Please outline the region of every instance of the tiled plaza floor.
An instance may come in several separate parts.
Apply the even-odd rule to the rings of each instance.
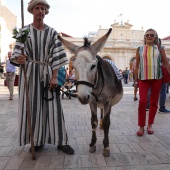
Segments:
[[[155,133],[152,135],[148,135],[145,130],[145,133],[143,137],[136,136],[136,132],[138,128],[137,123],[137,109],[138,101],[133,101],[133,91],[132,82],[125,86],[124,87],[124,95],[122,100],[117,105],[112,108],[110,132],[109,134],[110,138],[110,147],[111,153],[110,157],[103,157],[102,153],[103,149],[102,141],[103,139],[103,131],[98,128],[97,133],[98,140],[97,143],[97,149],[95,153],[89,153],[89,145],[91,136],[90,113],[89,105],[81,105],[76,98],[68,99],[66,96],[62,101],[65,117],[69,139],[69,143],[75,150],[75,155],[66,155],[57,150],[56,146],[50,145],[45,145],[39,153],[36,153],[36,160],[32,160],[29,151],[30,144],[23,147],[18,147],[17,140],[17,107],[18,100],[17,98],[18,94],[17,87],[15,87],[15,93],[13,101],[8,100],[8,92],[7,87],[3,86],[3,79],[0,79],[0,170],[4,169],[5,170],[61,170],[170,170],[170,114],[157,113],[154,126],[153,126]],[[167,108],[170,109],[170,94],[168,94],[166,104]]]

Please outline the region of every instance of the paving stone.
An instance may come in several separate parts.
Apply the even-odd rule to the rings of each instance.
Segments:
[[[170,138],[169,138],[165,135],[161,135],[157,134],[159,135],[154,135],[162,141],[165,141],[170,140]]]
[[[148,164],[160,164],[161,162],[161,160],[154,154],[143,154],[144,158],[148,161]]]
[[[99,170],[116,170],[116,168],[114,167],[101,167],[101,169]]]
[[[153,142],[157,142],[161,141],[159,138],[158,139],[156,135],[147,135],[147,138],[151,139],[149,140]]]
[[[0,146],[9,146],[9,144],[13,141],[15,140],[12,138],[5,138],[0,142]]]
[[[101,167],[106,166],[106,162],[105,159],[102,154],[92,154],[91,156],[92,166],[95,167]]]
[[[134,132],[133,131],[133,135],[127,136],[127,138],[130,142],[131,143],[140,142],[139,138],[136,136],[134,136]]]
[[[151,142],[151,140],[147,137],[149,136],[144,134],[144,136],[140,137],[137,138],[139,139],[141,143]]]
[[[131,170],[130,167],[117,167],[114,169],[119,170]]]
[[[87,146],[87,144],[72,144],[71,146],[73,147],[76,154],[79,155],[83,155],[84,153],[84,146]]]
[[[27,169],[31,169],[29,170],[34,169],[36,162],[35,160],[34,162],[30,156],[26,156],[25,159],[24,159],[19,167],[19,169],[23,170]]]
[[[17,128],[16,127],[15,125],[10,125],[12,126],[8,126],[5,130],[6,131],[13,131]]]
[[[6,170],[9,169],[7,170],[12,169],[19,169],[19,168],[22,163],[24,159],[24,157],[19,156],[15,156],[11,158],[9,162],[5,167],[4,169]]]
[[[11,158],[12,157],[0,157],[0,168],[1,170],[5,168],[5,167],[9,162]]]
[[[162,165],[149,165],[145,166],[146,170],[170,170],[170,164],[166,164]]]
[[[133,143],[129,144],[130,149],[131,147],[132,152],[139,152],[139,153],[143,152],[144,154],[145,150],[138,144],[140,143]]]
[[[67,154],[65,157],[64,164],[64,168],[77,168],[78,166],[78,155],[73,155],[69,156]],[[79,160],[79,165],[81,163]]]
[[[144,152],[151,153],[156,152],[156,149],[155,148],[151,146],[150,142],[146,142],[144,143],[139,143],[139,145],[146,151]]]
[[[107,166],[113,167],[121,165],[121,163],[118,157],[117,158],[117,154],[111,154],[110,157],[107,157],[105,158]]]
[[[155,156],[159,159],[161,163],[170,163],[170,155],[166,154],[168,153],[162,152],[158,152],[160,153],[155,153]]]
[[[121,153],[128,152],[132,152],[132,151],[129,146],[128,144],[117,144],[117,146]]]
[[[133,170],[145,170],[147,169],[143,166],[131,166],[130,169]]]
[[[91,156],[89,155],[78,155],[77,159],[78,157],[78,167],[92,167],[92,163]]]
[[[128,153],[116,153],[116,157],[117,156],[119,160],[121,165],[134,165],[134,163],[132,159],[129,155]]]
[[[0,156],[6,156],[10,151],[11,149],[12,151],[13,147],[1,147],[0,152]]]
[[[34,169],[45,169],[49,168],[50,163],[51,159],[51,156],[38,156],[40,157],[36,157],[36,162],[34,167],[36,168]]]
[[[19,146],[15,147],[14,146],[11,150],[10,149],[8,153],[7,151],[4,155],[5,156],[20,156],[20,154],[21,154],[23,150],[22,147],[17,147]]]
[[[127,138],[126,136],[117,136],[117,138],[120,144],[121,143],[130,143],[130,142]]]
[[[79,143],[83,144],[87,144],[87,142],[86,137],[77,137],[77,143],[78,143],[81,144]]]
[[[167,150],[170,150],[170,141],[161,141],[160,143],[165,147],[166,147]]]
[[[119,143],[119,141],[117,137],[115,136],[110,136],[109,134],[109,140],[110,144]],[[102,140],[103,142],[103,137]]]
[[[121,152],[117,145],[118,144],[111,144],[109,145],[110,151],[112,154],[115,153],[120,153]]]
[[[96,150],[95,154],[103,154],[103,150],[104,148],[103,144],[96,144]]]
[[[64,166],[64,155],[60,156],[59,155],[57,156],[53,156],[52,155],[51,160],[49,164],[49,168],[51,169],[52,167],[54,169],[59,168],[63,168]]]
[[[103,143],[104,131],[99,128],[99,124],[96,130],[97,139],[96,146],[96,152],[92,153],[89,153],[89,144],[91,141],[91,115],[89,105],[81,105],[76,97],[71,99],[63,98],[62,103],[65,117],[69,140],[69,144],[75,149],[75,155],[67,155],[62,152],[57,150],[56,146],[47,144],[42,149],[42,150],[36,153],[36,160],[32,160],[29,152],[30,144],[22,147],[18,147],[18,138],[17,133],[18,127],[18,116],[17,111],[18,97],[16,89],[13,102],[8,100],[9,94],[7,88],[2,86],[2,82],[0,78],[0,103],[2,107],[0,114],[0,169],[17,170],[74,170],[170,170],[170,118],[169,114],[163,114],[157,113],[153,127],[155,132],[153,135],[148,135],[146,130],[144,136],[139,137],[135,134],[138,128],[137,122],[138,118],[137,114],[138,102],[133,102],[133,88],[130,83],[128,85],[124,85],[124,95],[121,101],[111,109],[111,123],[109,131],[109,137],[110,157],[103,157]],[[166,104],[168,109],[170,106],[170,98],[167,98]],[[98,120],[100,120],[100,108],[98,111]],[[3,96],[1,93],[3,90]]]
[[[156,142],[152,142],[149,144],[153,147],[154,147],[155,150],[159,152],[166,152],[167,151],[166,147],[161,144],[162,143]]]
[[[133,164],[134,165],[143,165],[149,163],[147,161],[142,154],[135,152],[136,153],[132,152],[134,153],[129,153],[130,158],[131,157]]]

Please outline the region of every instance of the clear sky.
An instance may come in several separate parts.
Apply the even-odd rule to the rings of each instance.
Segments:
[[[113,24],[115,20],[118,22],[127,22],[129,19],[129,23],[133,25],[132,29],[139,30],[143,27],[144,31],[149,28],[153,28],[157,31],[160,38],[163,38],[170,35],[170,15],[169,4],[170,0],[47,0],[51,6],[48,16],[47,14],[44,20],[46,24],[54,28],[59,32],[63,32],[70,35],[74,37],[83,37],[91,31],[97,32],[100,26],[102,28],[109,29],[111,24]],[[21,16],[20,12],[21,4],[20,5],[21,0],[4,0],[6,5],[18,18],[18,27],[21,27]],[[25,20],[25,25],[32,22],[32,15],[27,12],[27,7],[29,0],[24,0]],[[123,14],[121,17],[118,15]]]

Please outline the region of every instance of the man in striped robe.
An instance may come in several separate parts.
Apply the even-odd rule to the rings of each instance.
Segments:
[[[13,64],[17,64],[20,66],[19,91],[19,145],[22,146],[30,143],[30,139],[28,126],[26,112],[26,97],[24,81],[24,76],[23,69],[20,65],[25,64],[27,78],[28,84],[28,90],[30,103],[31,121],[34,143],[35,147],[35,151],[38,151],[45,143],[57,145],[57,148],[68,154],[73,154],[74,150],[67,144],[67,136],[63,113],[62,107],[60,101],[60,96],[57,96],[55,92],[49,91],[57,86],[57,77],[58,69],[67,64],[68,60],[65,52],[61,42],[57,37],[57,32],[52,28],[45,24],[43,20],[46,14],[48,14],[50,7],[46,0],[32,0],[28,5],[28,10],[33,16],[33,23],[26,26],[30,31],[30,38],[27,39],[24,45],[24,55],[21,54],[21,50],[22,44],[17,41],[13,53],[12,60]],[[53,100],[44,100],[43,96],[49,99],[53,97]],[[45,87],[49,87],[45,90],[44,92]]]

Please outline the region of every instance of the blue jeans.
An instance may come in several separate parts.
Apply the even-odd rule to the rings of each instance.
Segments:
[[[163,83],[161,87],[159,99],[159,110],[164,110],[166,106],[165,107],[166,95],[167,83]],[[149,88],[148,92],[147,107],[148,109],[150,105],[150,97],[151,91]]]
[[[161,88],[160,93],[159,106],[160,106],[159,110],[164,110],[165,108],[166,94],[167,87],[167,83],[163,83]]]

